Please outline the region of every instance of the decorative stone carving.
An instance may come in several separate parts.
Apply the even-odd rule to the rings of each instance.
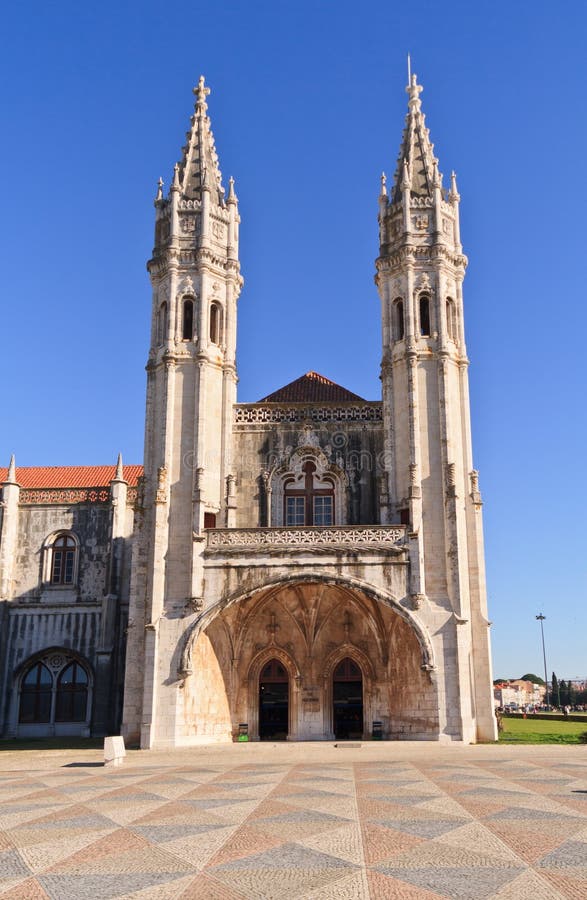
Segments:
[[[337,422],[348,421],[381,422],[383,417],[381,404],[368,404],[348,406],[334,406],[307,407],[302,405],[282,406],[254,404],[246,405],[240,404],[235,406],[235,423],[240,424],[298,422],[310,419],[315,422]]]
[[[321,546],[341,547],[382,548],[402,545],[405,540],[405,526],[316,526],[309,527],[224,529],[208,529],[208,550],[226,550],[232,547],[239,548]]]
[[[410,604],[412,609],[415,610],[421,609],[423,605],[426,598],[423,593],[411,593],[410,596]]]
[[[427,230],[429,226],[429,215],[419,215],[414,218],[414,225],[417,230]]]

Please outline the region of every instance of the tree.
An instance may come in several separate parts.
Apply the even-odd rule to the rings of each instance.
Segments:
[[[559,683],[556,674],[552,671],[551,692],[551,705],[560,705],[560,698]]]
[[[522,675],[520,680],[529,681],[535,684],[544,685],[545,683],[543,679],[532,673]]]

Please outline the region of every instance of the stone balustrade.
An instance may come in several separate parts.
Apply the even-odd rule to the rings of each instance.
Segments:
[[[207,552],[226,552],[232,550],[282,550],[308,549],[360,551],[370,550],[385,551],[402,549],[406,539],[406,527],[401,525],[357,525],[353,526],[320,526],[308,527],[300,526],[255,528],[207,529]]]

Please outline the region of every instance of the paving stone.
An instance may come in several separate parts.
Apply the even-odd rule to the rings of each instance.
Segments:
[[[349,751],[344,764],[327,759],[328,748],[286,745],[247,747],[253,763],[229,748],[200,748],[168,754],[129,752],[123,771],[70,767],[63,753],[51,769],[51,757],[28,757],[36,771],[27,772],[24,755],[11,757],[20,770],[0,775],[0,898],[11,900],[99,900],[118,897],[142,900],[244,900],[280,898],[311,900],[436,900],[440,897],[511,900],[587,899],[587,792],[587,767],[577,759],[569,767],[570,748],[528,748],[440,747],[394,744],[375,746],[365,743],[360,751]],[[68,759],[79,764],[79,750]],[[204,758],[214,759],[214,765],[201,765]]]

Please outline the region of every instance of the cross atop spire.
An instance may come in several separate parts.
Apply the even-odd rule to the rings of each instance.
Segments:
[[[191,129],[186,135],[187,141],[182,151],[182,157],[174,184],[186,199],[201,200],[203,189],[209,189],[212,201],[220,206],[224,205],[224,190],[210,119],[207,114],[208,107],[206,100],[210,93],[210,89],[205,83],[203,74],[193,90],[196,100],[194,113],[191,118]]]
[[[442,178],[438,172],[438,161],[434,156],[434,145],[430,142],[429,131],[425,124],[425,117],[421,109],[420,95],[423,89],[418,83],[416,74],[411,74],[409,83],[406,89],[408,96],[408,112],[402,138],[392,193],[392,202],[400,202],[402,195],[402,187],[409,187],[412,196],[421,197],[432,197],[435,183]]]

